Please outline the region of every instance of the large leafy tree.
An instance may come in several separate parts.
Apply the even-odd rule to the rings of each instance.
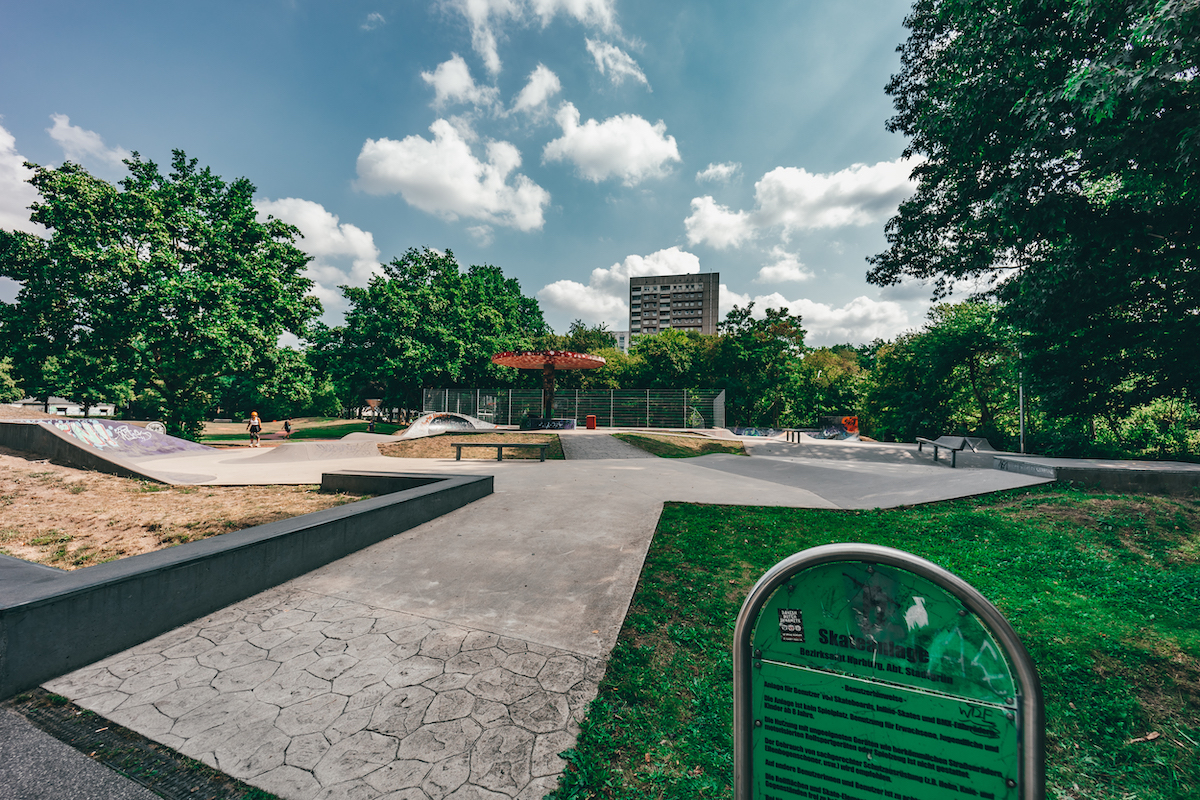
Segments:
[[[914,172],[920,187],[887,225],[888,251],[873,257],[869,280],[888,285],[909,276],[932,281],[943,292],[956,282],[982,280],[995,286],[1011,321],[1027,333],[1021,347],[1046,409],[1068,416],[1118,415],[1153,398],[1200,393],[1200,361],[1193,352],[1200,335],[1200,64],[1200,5],[1193,0],[1032,0],[982,3],[964,0],[917,0],[906,22],[912,34],[901,47],[902,69],[887,86],[898,110],[888,127],[912,138],[906,155],[922,157]]]
[[[126,163],[130,174],[114,187],[69,162],[56,169],[31,165],[41,200],[32,206],[31,219],[50,229],[49,239],[20,232],[0,232],[0,274],[22,283],[15,303],[0,308],[0,336],[26,386],[33,392],[76,391],[99,395],[127,394],[131,387],[158,407],[171,433],[194,437],[199,433],[222,377],[243,374],[265,382],[273,379],[279,337],[285,330],[300,335],[320,308],[303,273],[308,257],[293,245],[299,230],[273,218],[260,223],[252,203],[254,187],[244,178],[227,183],[180,151],[174,151],[169,175],[135,153]]]
[[[342,326],[318,328],[312,337],[316,361],[333,376],[343,402],[348,406],[359,405],[364,398],[381,397],[387,406],[420,407],[422,388],[448,386],[488,387],[512,382],[516,371],[491,364],[491,355],[507,350],[530,349],[547,330],[536,300],[522,295],[518,281],[507,278],[494,266],[473,266],[463,273],[451,252],[414,248],[384,266],[382,274],[373,276],[366,287],[341,286],[350,306]]]
[[[788,309],[766,309],[764,318],[756,319],[753,314],[754,302],[742,307],[735,306],[719,325],[720,334],[713,362],[714,385],[724,385],[727,390],[726,404],[728,421],[732,424],[781,426],[797,424],[810,413],[801,388],[801,368],[805,335],[800,316],[788,314]]]

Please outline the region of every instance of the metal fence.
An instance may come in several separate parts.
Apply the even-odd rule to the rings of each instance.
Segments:
[[[553,405],[553,417],[576,419],[577,425],[584,426],[587,416],[594,414],[600,427],[655,428],[725,428],[725,390],[673,390],[644,389],[599,391],[556,390]],[[462,413],[497,425],[518,425],[525,416],[541,416],[543,404],[543,390],[476,390],[424,389],[423,411]]]

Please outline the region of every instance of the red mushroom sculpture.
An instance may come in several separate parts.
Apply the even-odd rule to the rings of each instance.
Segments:
[[[604,358],[589,354],[566,351],[547,350],[543,351],[508,351],[494,355],[491,360],[498,365],[524,369],[543,369],[543,417],[548,420],[552,417],[555,377],[555,371],[559,369],[593,369],[603,366],[606,362]]]

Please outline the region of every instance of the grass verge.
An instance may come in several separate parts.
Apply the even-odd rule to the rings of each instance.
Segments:
[[[837,511],[672,504],[666,506],[605,678],[554,798],[729,798],[732,793],[732,668],[730,651],[735,617],[750,587],[772,564],[808,547],[842,540],[883,544],[918,554],[963,577],[997,605],[1013,624],[1040,671],[1046,701],[1048,797],[1082,800],[1180,800],[1200,795],[1200,620],[1200,501],[1105,494],[1041,487],[893,511]]]
[[[614,437],[654,455],[669,458],[684,458],[710,454],[725,453],[740,455],[747,455],[741,443],[687,436],[682,436],[624,433],[614,433]]]

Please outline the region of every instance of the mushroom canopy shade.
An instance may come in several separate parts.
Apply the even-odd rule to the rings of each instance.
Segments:
[[[542,351],[507,351],[494,355],[491,360],[497,365],[525,369],[543,369],[543,418],[551,419],[554,394],[554,374],[556,369],[593,369],[603,366],[606,362],[604,358],[594,355],[569,351],[546,350]]]
[[[606,362],[603,357],[569,351],[547,350],[543,351],[507,351],[494,355],[491,360],[498,365],[524,369],[541,369],[548,366],[558,369],[591,369],[603,366]]]

